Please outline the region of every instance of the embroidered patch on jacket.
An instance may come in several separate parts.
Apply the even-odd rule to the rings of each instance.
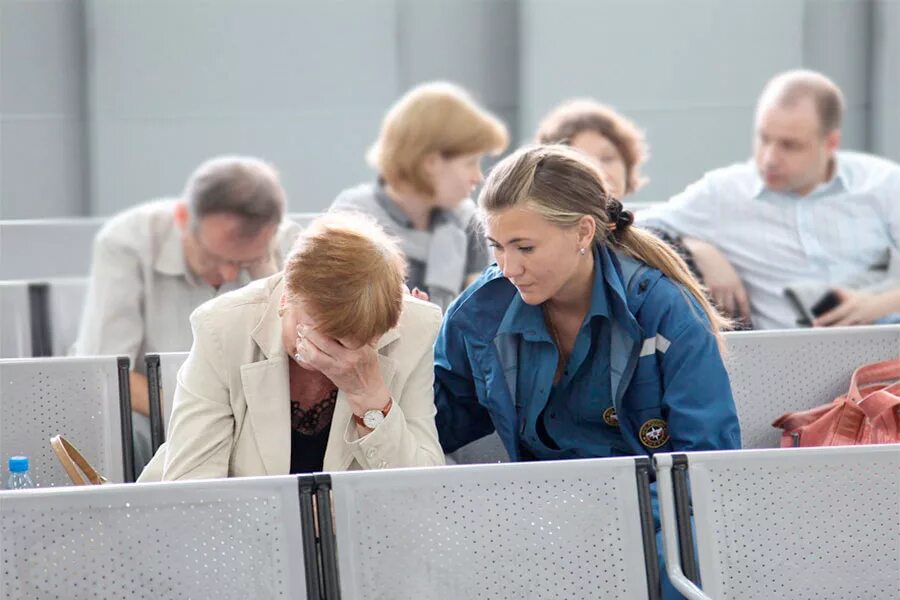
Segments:
[[[669,441],[668,427],[665,421],[659,418],[655,418],[647,421],[642,425],[639,431],[639,438],[642,444],[647,447],[653,449],[659,448],[664,445]]]
[[[615,407],[609,407],[603,412],[602,417],[606,424],[612,427],[618,427],[619,423]]]

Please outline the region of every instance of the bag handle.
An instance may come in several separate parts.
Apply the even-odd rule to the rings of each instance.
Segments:
[[[76,485],[86,485],[90,484],[97,485],[108,483],[108,480],[102,475],[98,473],[82,455],[79,450],[61,435],[58,435],[51,438],[50,443],[53,450],[72,482]],[[82,474],[88,478],[86,482]]]
[[[900,378],[900,359],[894,359],[885,361],[863,365],[855,370],[851,378],[848,398],[854,403],[859,404],[864,398],[860,390],[860,386],[866,386],[873,383],[884,382],[892,382]]]

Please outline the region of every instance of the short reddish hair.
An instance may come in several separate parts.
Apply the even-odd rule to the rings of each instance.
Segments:
[[[357,213],[339,212],[326,214],[316,219],[303,230],[286,262],[284,270],[285,289],[288,301],[301,298],[325,334],[337,339],[350,339],[363,344],[378,338],[398,324],[403,304],[406,261],[396,242],[369,216]]]
[[[569,144],[576,135],[585,131],[592,131],[606,137],[616,148],[623,158],[626,168],[626,193],[632,193],[641,187],[647,181],[640,175],[640,165],[647,160],[648,153],[644,135],[634,123],[608,106],[589,99],[576,99],[560,105],[551,111],[540,124],[534,140],[538,145],[563,143]]]

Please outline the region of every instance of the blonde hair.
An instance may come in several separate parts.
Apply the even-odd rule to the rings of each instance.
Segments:
[[[663,242],[651,234],[631,225],[631,221],[619,202],[611,197],[606,190],[602,173],[597,166],[580,152],[565,145],[525,147],[505,158],[492,169],[479,195],[479,207],[485,217],[515,206],[524,206],[533,209],[550,222],[561,227],[574,227],[585,216],[590,216],[597,225],[593,242],[604,245],[657,269],[686,290],[701,307],[719,344],[720,350],[725,348],[721,330],[730,327],[730,322],[719,314],[708,300],[704,288],[693,276],[682,258]]]
[[[406,271],[406,262],[398,246],[372,218],[358,213],[340,212],[323,215],[312,222],[303,230],[285,264],[284,275],[286,296],[289,302],[301,298],[324,333],[336,339],[351,339],[362,344],[378,338],[398,323],[402,309]]]
[[[648,181],[640,172],[640,167],[648,157],[648,152],[644,134],[633,122],[610,107],[590,99],[575,99],[560,105],[551,111],[540,123],[535,138],[536,144],[562,144],[571,145],[574,137],[586,131],[592,131],[608,139],[616,148],[622,157],[626,168],[626,186],[625,193],[634,193]]]
[[[389,184],[407,183],[420,193],[431,196],[435,193],[433,185],[423,168],[424,159],[431,153],[437,153],[447,159],[469,154],[502,152],[508,144],[508,134],[505,125],[493,115],[478,106],[465,90],[458,86],[444,82],[432,82],[415,87],[392,106],[384,119],[379,137],[368,153],[368,161]]]

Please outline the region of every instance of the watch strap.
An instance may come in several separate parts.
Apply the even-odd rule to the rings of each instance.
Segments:
[[[386,417],[392,406],[393,401],[389,398],[387,403],[380,411],[382,415]],[[356,423],[361,426],[366,427],[364,422],[363,417],[359,416],[354,413],[353,418]]]

